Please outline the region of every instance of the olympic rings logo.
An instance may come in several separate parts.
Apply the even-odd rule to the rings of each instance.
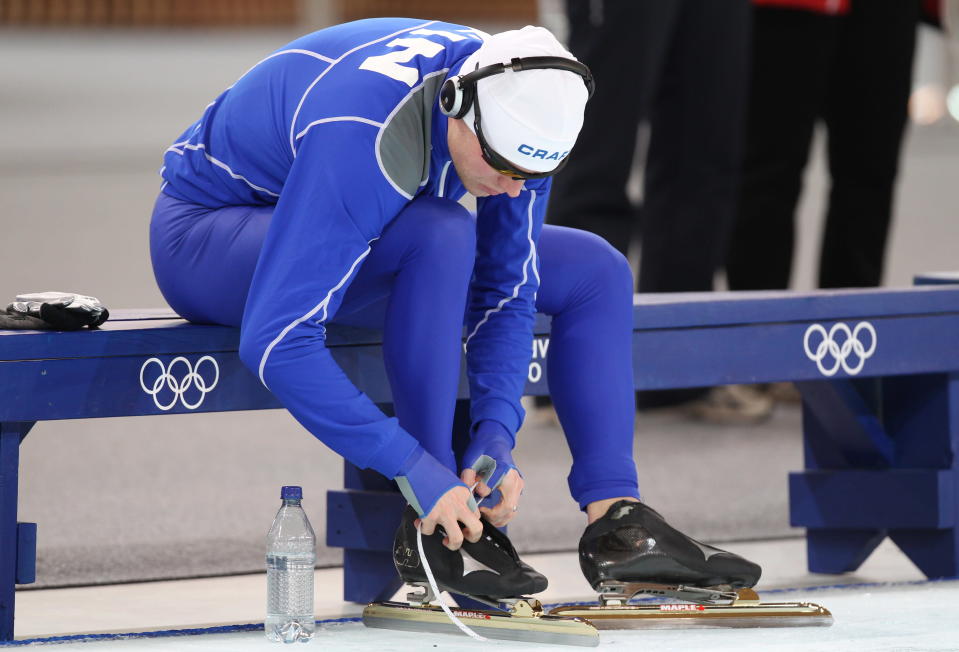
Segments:
[[[862,369],[866,360],[873,355],[877,347],[877,337],[875,329],[870,323],[865,321],[857,324],[853,329],[841,322],[835,324],[827,331],[821,324],[813,324],[806,329],[803,341],[804,350],[808,358],[815,362],[820,372],[825,376],[833,376],[841,366],[848,375],[857,375]],[[868,349],[860,337],[864,333],[868,333]],[[809,345],[814,338],[820,340],[813,348]],[[849,364],[851,356],[856,364]]]
[[[160,410],[171,410],[179,400],[185,408],[192,410],[198,408],[202,403],[207,393],[213,390],[218,383],[220,372],[217,362],[210,356],[206,355],[198,360],[195,367],[184,357],[180,356],[175,358],[166,366],[157,358],[150,358],[143,363],[140,370],[140,382],[142,390],[152,397],[155,404]],[[159,369],[159,374],[149,387],[144,379],[145,372],[154,362]],[[212,365],[213,379],[208,383],[200,373],[201,367],[205,361]],[[194,386],[200,395],[195,402],[190,402],[187,397],[187,392]],[[161,402],[160,394],[166,394],[165,389],[173,396],[169,403]],[[181,379],[177,380],[175,372],[182,368],[184,373]]]

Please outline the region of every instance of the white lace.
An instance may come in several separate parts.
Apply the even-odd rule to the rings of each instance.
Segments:
[[[430,567],[426,558],[422,542],[421,526],[417,528],[417,538],[418,552],[431,589],[442,609],[453,623],[463,632],[477,641],[485,642],[488,640],[475,632],[466,625],[460,621],[445,602],[437,585]]]

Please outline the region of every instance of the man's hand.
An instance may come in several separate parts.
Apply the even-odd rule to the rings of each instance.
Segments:
[[[478,542],[483,530],[479,512],[469,489],[461,483],[454,473],[421,447],[417,447],[402,463],[399,474],[393,478],[401,492],[420,517],[416,524],[422,524],[422,534],[432,535],[438,525],[446,534],[443,543],[452,550],[458,550],[463,542],[464,537],[471,542]],[[465,527],[465,531],[460,526],[461,522]]]
[[[472,543],[479,541],[483,531],[483,526],[480,520],[480,514],[478,510],[469,506],[471,497],[470,492],[466,487],[457,486],[444,493],[426,517],[417,520],[413,523],[420,527],[423,535],[432,535],[437,526],[441,527],[447,535],[443,540],[443,544],[451,550],[457,550],[462,546],[464,538]]]
[[[468,486],[476,484],[475,493],[485,498],[498,488],[503,498],[497,505],[480,507],[480,511],[494,526],[501,527],[507,524],[516,513],[524,486],[524,480],[514,464],[511,453],[514,440],[504,426],[494,421],[482,421],[475,427],[470,443],[463,457],[463,469],[459,478]]]
[[[501,493],[502,500],[494,507],[482,506],[478,510],[484,515],[491,524],[497,527],[503,527],[515,516],[524,487],[524,480],[516,468],[511,468],[502,479],[498,487]],[[465,484],[471,487],[476,480],[476,472],[471,469],[465,469],[461,474],[461,478]],[[484,482],[480,482],[474,490],[481,496],[487,496],[493,491]]]

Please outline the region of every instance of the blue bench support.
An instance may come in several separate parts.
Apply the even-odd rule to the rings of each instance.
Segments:
[[[36,525],[17,522],[19,450],[20,444],[35,423],[0,422],[0,640],[12,640],[15,599],[15,584],[34,582]]]
[[[959,450],[959,424],[955,410],[959,403],[959,374],[929,374],[883,378],[877,381],[879,401],[871,407],[850,381],[818,381],[798,384],[803,397],[806,472],[790,474],[791,524],[808,528],[808,567],[813,572],[840,573],[855,570],[888,535],[928,577],[954,577],[959,575],[959,467],[955,453]]]
[[[344,548],[344,600],[358,603],[389,599],[402,584],[394,568],[391,554],[393,539],[406,503],[393,482],[372,471],[360,469],[348,462],[344,462],[344,491],[327,491],[327,546]],[[392,405],[380,405],[384,412],[393,416]]]
[[[839,573],[856,568],[887,535],[930,577],[959,576],[959,461],[959,286],[940,276],[924,286],[913,288],[810,292],[689,293],[637,296],[634,305],[633,360],[635,389],[663,389],[778,381],[797,381],[804,398],[805,471],[790,475],[792,523],[808,528],[810,570]],[[166,310],[117,311],[101,330],[78,332],[0,331],[0,641],[13,638],[15,583],[32,581],[35,558],[35,528],[16,522],[19,445],[35,421],[281,408],[280,404],[239,361],[237,329],[189,324]],[[399,587],[390,557],[392,534],[404,504],[391,483],[378,475],[347,466],[344,489],[328,496],[327,544],[344,547],[345,599],[361,602],[385,597]],[[359,388],[388,411],[391,401],[378,332],[330,326],[326,340],[333,356]],[[538,316],[526,394],[546,395],[550,320]],[[468,392],[464,374],[459,388],[454,447],[461,451],[468,427]],[[191,372],[201,375],[203,382],[190,382],[181,395],[171,390]],[[853,332],[860,344],[842,346]]]

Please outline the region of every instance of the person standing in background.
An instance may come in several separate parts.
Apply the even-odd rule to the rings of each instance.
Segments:
[[[828,159],[831,182],[817,283],[822,288],[877,286],[881,283],[886,243],[891,219],[894,186],[906,120],[920,2],[915,0],[754,0],[753,63],[740,202],[726,265],[729,285],[732,290],[781,289],[789,288],[795,238],[795,213],[815,124],[822,118],[828,132]]]
[[[725,255],[727,238],[735,212],[748,76],[750,13],[749,0],[566,0],[570,50],[593,70],[598,89],[587,108],[583,129],[567,168],[556,177],[547,217],[549,223],[596,232],[628,257],[638,220],[641,232],[641,254],[638,273],[638,292],[712,291],[714,275]],[[762,420],[771,413],[772,401],[748,387],[734,386],[721,388],[641,393],[638,403],[645,407],[681,404],[690,415],[710,421],[747,422]],[[628,198],[627,186],[636,153],[638,128],[643,121],[649,122],[650,134],[644,170],[642,210]]]

